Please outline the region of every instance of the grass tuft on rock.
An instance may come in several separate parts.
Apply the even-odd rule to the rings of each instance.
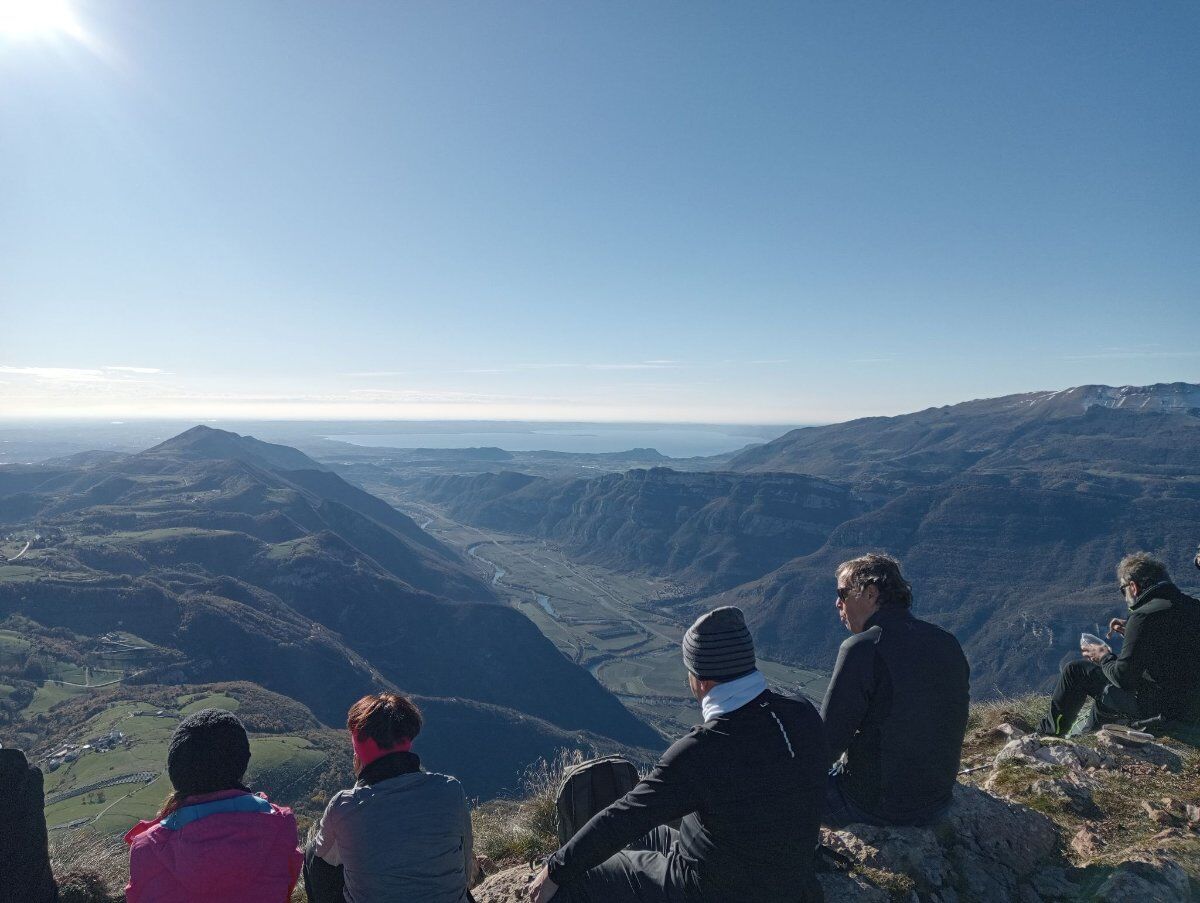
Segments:
[[[520,798],[516,800],[497,800],[480,805],[472,812],[475,852],[497,863],[531,860],[549,855],[558,848],[556,800],[565,770],[586,760],[579,750],[561,750],[552,760],[540,759],[525,772],[521,784]]]
[[[1033,730],[1046,712],[1049,698],[1041,694],[1032,693],[1022,695],[1001,697],[994,700],[973,703],[970,708],[968,723],[968,732],[977,731],[994,731],[1000,724],[1008,723],[1020,729],[1028,732]]]
[[[128,879],[128,851],[120,836],[108,836],[84,830],[55,832],[50,836],[50,850],[51,864],[59,885],[60,900],[64,903],[120,903],[125,900],[124,889]]]

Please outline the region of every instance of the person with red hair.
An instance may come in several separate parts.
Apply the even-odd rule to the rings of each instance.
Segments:
[[[383,900],[404,900],[413,903],[470,903],[469,887],[475,870],[470,817],[464,790],[456,778],[424,771],[411,745],[422,728],[422,714],[411,700],[396,693],[363,696],[349,711],[347,723],[358,783],[331,798],[305,854],[304,881],[310,903],[360,903]]]

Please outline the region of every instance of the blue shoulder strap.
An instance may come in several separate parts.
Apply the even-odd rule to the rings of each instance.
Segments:
[[[272,812],[272,806],[266,798],[252,794],[246,794],[189,806],[182,807],[161,821],[162,826],[170,830],[179,830],[186,825],[216,814],[242,812],[254,812],[268,814]]]

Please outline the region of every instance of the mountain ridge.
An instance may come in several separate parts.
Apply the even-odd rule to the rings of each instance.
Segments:
[[[494,794],[518,775],[534,751],[547,755],[568,736],[594,745],[657,748],[662,740],[587,673],[564,657],[523,614],[500,604],[457,553],[443,546],[405,515],[327,470],[289,469],[296,456],[245,451],[239,437],[189,430],[204,441],[173,443],[87,468],[16,466],[0,468],[0,534],[10,531],[41,537],[15,568],[0,572],[0,621],[18,616],[86,638],[129,629],[175,656],[138,678],[188,684],[246,679],[306,704],[328,725],[338,726],[351,702],[367,692],[397,688],[421,697],[460,732],[455,742],[477,759],[487,747],[510,750],[477,771],[486,776],[473,784],[475,793]],[[239,455],[221,458],[231,441]],[[485,735],[510,730],[511,738]]]
[[[1113,568],[1123,555],[1140,548],[1160,554],[1186,584],[1200,521],[1200,418],[1194,405],[1200,386],[1171,382],[1148,387],[1088,387],[972,401],[888,418],[870,418],[797,430],[734,457],[729,465],[747,494],[790,475],[838,486],[856,505],[824,527],[817,543],[765,556],[741,556],[726,579],[685,544],[684,555],[605,557],[604,538],[621,536],[629,547],[655,548],[629,539],[644,522],[645,496],[604,494],[604,486],[625,480],[632,486],[651,479],[644,470],[581,481],[568,494],[574,501],[547,523],[548,484],[526,476],[438,478],[412,482],[408,489],[463,522],[550,540],[583,560],[687,581],[690,590],[674,600],[662,600],[663,610],[684,619],[721,604],[743,606],[765,656],[792,665],[829,669],[844,634],[833,612],[834,569],[840,562],[872,550],[898,555],[916,590],[916,613],[957,632],[972,663],[974,692],[987,696],[1045,688],[1076,649],[1078,633],[1122,614],[1111,589]],[[737,517],[719,522],[722,546],[753,547],[758,540]],[[681,497],[718,478],[711,472],[674,474]],[[718,509],[737,498],[728,488],[705,499]],[[796,516],[795,508],[783,505],[783,516]],[[588,506],[589,497],[608,502]]]

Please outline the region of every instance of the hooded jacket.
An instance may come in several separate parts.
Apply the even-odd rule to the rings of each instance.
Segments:
[[[37,767],[29,765],[23,752],[13,749],[0,749],[0,903],[51,903],[59,898],[49,863],[47,832],[44,810],[43,775]]]
[[[1143,591],[1131,605],[1120,653],[1107,655],[1100,664],[1110,683],[1136,694],[1140,716],[1147,717],[1161,714],[1168,718],[1200,723],[1200,665],[1197,661],[1197,650],[1200,646],[1200,601],[1185,594],[1171,582],[1162,582]]]
[[[297,843],[297,825],[292,811],[241,789],[189,797],[187,804],[164,818],[141,822],[124,836],[130,848],[130,882],[125,891],[128,903],[287,903],[304,861]]]

